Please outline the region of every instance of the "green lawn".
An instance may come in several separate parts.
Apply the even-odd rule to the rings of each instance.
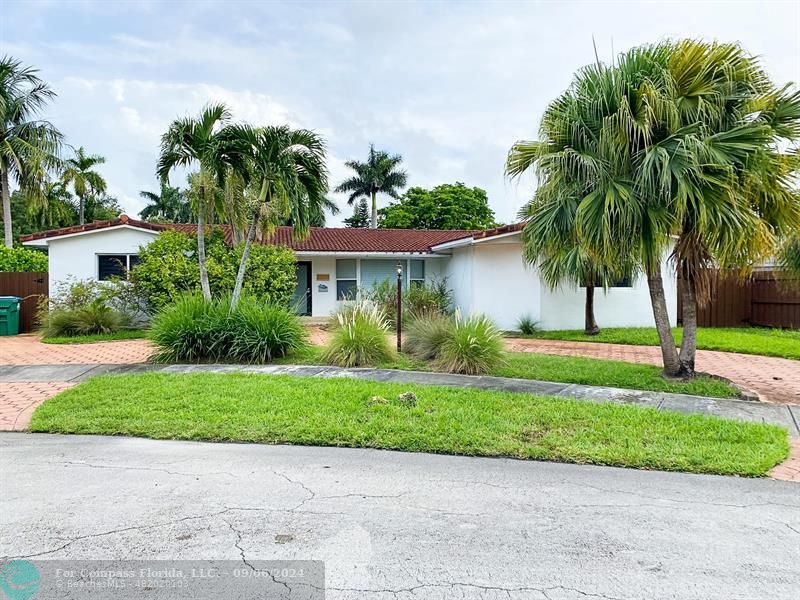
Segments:
[[[706,376],[700,376],[688,382],[672,382],[663,378],[659,367],[607,360],[578,357],[555,356],[536,353],[510,352],[505,354],[504,364],[488,374],[496,376],[580,384],[677,393],[726,398],[738,397],[738,390],[726,382]],[[302,353],[281,359],[277,362],[287,364],[321,364],[319,347],[310,346]],[[432,370],[426,363],[412,358],[402,353],[394,361],[378,367],[408,370]]]
[[[35,432],[128,435],[156,438],[277,443],[392,449],[420,452],[509,457],[653,469],[751,476],[761,476],[788,455],[787,432],[776,426],[725,420],[713,417],[665,412],[628,405],[600,404],[567,399],[447,387],[385,383],[345,379],[325,379],[245,374],[151,374],[96,377],[45,402],[35,412],[29,429]],[[397,402],[398,394],[411,390],[419,397],[415,407]]]
[[[107,334],[97,334],[77,336],[72,336],[42,337],[41,342],[51,344],[77,344],[139,339],[147,337],[147,330],[137,330],[123,330]]]
[[[698,328],[697,347],[703,349],[800,359],[800,331],[759,328]],[[656,329],[652,328],[606,328],[595,336],[586,336],[582,330],[560,330],[539,332],[530,337],[542,339],[580,341],[642,345],[659,345]],[[681,342],[682,328],[675,328],[676,345]]]

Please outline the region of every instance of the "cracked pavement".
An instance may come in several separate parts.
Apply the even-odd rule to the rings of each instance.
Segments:
[[[0,552],[2,558],[236,560],[248,565],[265,560],[320,560],[325,562],[326,598],[337,600],[432,599],[442,598],[535,600],[616,599],[795,599],[800,588],[800,492],[792,483],[512,460],[442,456],[355,449],[184,442],[125,438],[2,433],[0,439]]]

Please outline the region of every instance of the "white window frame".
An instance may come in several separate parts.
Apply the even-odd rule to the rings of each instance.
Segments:
[[[124,266],[126,275],[125,279],[127,280],[131,268],[130,265],[130,261],[131,257],[139,257],[139,253],[129,253],[121,252],[117,253],[111,252],[95,253],[95,279],[98,281],[109,281],[109,279],[100,279],[100,268],[99,261],[100,257],[113,256],[125,256],[125,264]]]

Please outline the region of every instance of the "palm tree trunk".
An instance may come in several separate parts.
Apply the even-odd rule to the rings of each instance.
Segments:
[[[695,368],[697,321],[697,296],[695,283],[691,277],[684,277],[681,291],[682,299],[682,311],[683,333],[679,356],[681,367],[682,375],[691,377],[694,376]]]
[[[211,293],[206,262],[205,239],[205,229],[206,197],[205,199],[206,188],[205,184],[201,182],[198,199],[197,234],[198,255],[200,282],[202,294],[206,301],[211,301]],[[205,176],[201,173],[201,177]]]
[[[669,320],[660,265],[655,265],[655,268],[647,268],[647,278],[653,313],[656,326],[659,337],[665,376],[678,377],[681,373],[681,367]]]
[[[0,184],[2,199],[2,204],[4,228],[4,242],[6,247],[13,248],[13,229],[11,207],[10,200],[9,177],[8,171],[0,165]]]
[[[243,249],[242,255],[238,269],[235,285],[232,296],[230,309],[232,313],[236,308],[239,302],[242,290],[247,265],[249,258],[250,250],[256,233],[258,220],[258,211],[255,211],[248,232]]]
[[[79,196],[79,225],[83,225],[85,222],[85,200],[83,196]]]
[[[371,214],[370,229],[377,229],[377,212],[376,193],[374,190],[371,194]]]
[[[585,287],[586,298],[585,299],[585,334],[591,336],[599,334],[599,328],[596,322],[594,312],[594,293],[595,289],[594,282],[587,281]]]

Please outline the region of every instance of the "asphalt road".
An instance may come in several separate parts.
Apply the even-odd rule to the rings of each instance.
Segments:
[[[800,486],[792,483],[494,459],[483,459],[347,449],[179,442],[107,437],[59,436],[4,433],[0,438],[0,556],[7,558],[50,559],[229,559],[247,565],[263,559],[324,560],[327,599],[484,598],[559,600],[597,598],[632,599],[797,599],[800,588]]]

